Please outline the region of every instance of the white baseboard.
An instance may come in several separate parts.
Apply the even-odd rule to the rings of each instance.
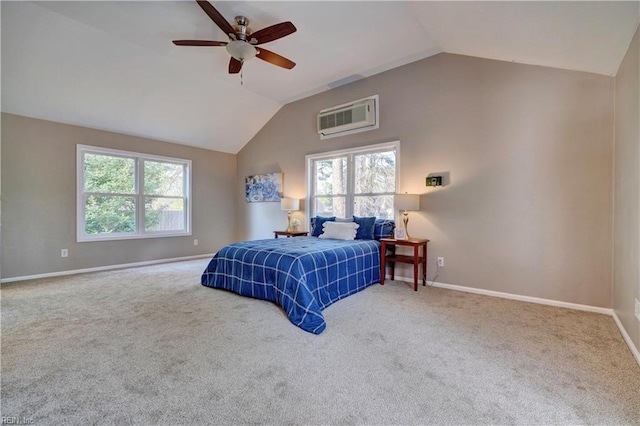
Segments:
[[[435,282],[432,286],[454,290],[508,299],[516,300],[526,302],[553,306],[590,312],[599,313],[612,316],[613,312],[613,309],[559,301],[535,297],[514,294],[489,290],[479,289],[443,283]]]
[[[631,351],[640,366],[640,351],[635,346],[632,340],[626,331],[614,310],[612,314],[614,320],[620,331],[624,339]]]
[[[111,265],[89,268],[71,270],[48,273],[25,276],[6,278],[0,280],[0,283],[8,283],[27,280],[72,275],[83,273],[96,272],[135,267],[144,266],[157,264],[174,262],[192,260],[204,258],[211,258],[215,254],[204,254],[200,255],[196,255],[174,258],[162,259],[123,264]]]
[[[639,365],[640,365],[640,351],[635,346],[613,309],[572,303],[527,296],[488,290],[436,282],[433,282],[432,286],[441,288],[478,294],[509,299],[552,306],[604,314],[612,316],[624,339]],[[413,283],[413,278],[396,275],[396,280]]]
[[[519,295],[515,294],[495,291],[475,288],[437,282],[433,282],[433,287],[436,287],[459,291],[496,297],[521,301],[540,304],[572,309],[591,312],[599,313],[611,316],[614,313],[612,309],[559,301],[535,297]],[[396,275],[396,280],[405,281],[413,283],[413,278],[409,278]]]
[[[625,341],[637,362],[640,366],[640,351],[635,346],[613,309],[592,306],[558,301],[547,299],[532,297],[494,291],[488,290],[478,289],[461,286],[442,283],[434,282],[433,286],[459,291],[463,291],[473,293],[522,301],[527,302],[553,306],[604,314],[612,316]],[[413,282],[412,278],[410,281]]]

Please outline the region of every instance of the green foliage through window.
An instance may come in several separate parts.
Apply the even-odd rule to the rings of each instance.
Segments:
[[[85,232],[92,235],[106,233],[130,233],[135,232],[136,217],[135,201],[135,197],[119,196],[99,196],[91,195],[86,198],[85,209]]]
[[[183,233],[188,232],[187,209],[187,193],[188,163],[184,161],[165,161],[147,158],[133,154],[91,152],[78,148],[82,156],[83,190],[81,201],[84,224],[84,232],[87,236],[124,235],[138,235],[148,232],[160,232]]]
[[[84,187],[86,192],[101,193],[109,193],[132,194],[135,190],[135,160],[130,158],[126,158],[111,156],[85,153],[84,158]]]

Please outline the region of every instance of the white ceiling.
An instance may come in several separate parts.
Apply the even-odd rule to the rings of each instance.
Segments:
[[[259,1],[211,2],[230,22],[237,14],[249,17],[253,31],[290,19],[299,31],[263,46],[298,63],[293,70],[285,70],[255,58],[244,65],[244,85],[240,86],[240,76],[227,74],[229,57],[223,47],[176,47],[170,42],[175,39],[228,40],[194,1],[162,2],[1,2],[2,68],[1,111],[232,153],[237,153],[285,103],[442,52],[446,52],[609,75],[615,75],[640,19],[640,1],[613,2],[313,2],[301,1],[267,2]]]

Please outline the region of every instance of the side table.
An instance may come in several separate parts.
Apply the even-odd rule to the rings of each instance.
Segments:
[[[391,238],[381,238],[381,271],[380,284],[384,285],[386,270],[386,262],[397,262],[413,264],[414,291],[417,291],[418,285],[418,279],[419,265],[422,264],[422,276],[423,286],[426,285],[427,266],[426,262],[427,256],[427,247],[428,239],[411,238],[404,240],[399,240]],[[403,246],[412,247],[413,251],[412,255],[407,255],[397,254],[395,248],[398,246]],[[391,279],[394,280],[395,268],[391,268]],[[387,256],[387,249],[392,248],[391,253]]]
[[[277,238],[276,239],[280,236],[286,236],[287,238],[291,237],[306,236],[308,235],[308,231],[274,231],[274,238]]]

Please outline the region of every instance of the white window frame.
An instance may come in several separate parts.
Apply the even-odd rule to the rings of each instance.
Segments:
[[[76,151],[76,166],[77,188],[76,208],[77,214],[76,222],[77,226],[77,242],[104,241],[167,237],[186,236],[191,236],[191,215],[192,209],[191,198],[191,176],[192,164],[191,160],[168,157],[78,144]],[[85,200],[88,194],[84,190],[84,157],[85,153],[121,157],[135,160],[135,188],[133,194],[108,194],[112,195],[129,195],[135,198],[136,214],[136,228],[134,233],[86,234],[85,229]],[[144,231],[145,214],[144,203],[145,198],[144,187],[143,167],[144,161],[157,161],[182,165],[184,169],[184,196],[178,198],[185,198],[185,229],[181,231]]]
[[[397,194],[400,180],[400,141],[388,142],[358,147],[313,154],[305,155],[306,165],[307,195],[305,211],[307,218],[317,215],[313,208],[313,197],[315,193],[315,180],[312,174],[314,170],[313,165],[314,161],[333,158],[341,156],[348,156],[350,162],[347,179],[346,209],[345,213],[348,218],[352,216],[355,199],[353,190],[355,178],[355,168],[352,163],[355,155],[366,153],[384,151],[395,150],[396,154],[395,191]],[[357,194],[360,196],[368,194]],[[375,196],[381,194],[371,194]]]

